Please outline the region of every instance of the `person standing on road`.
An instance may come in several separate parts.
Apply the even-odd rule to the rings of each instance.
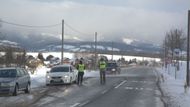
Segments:
[[[99,63],[100,77],[100,84],[105,84],[106,82],[106,72],[105,74],[106,68],[106,63],[103,58],[101,58]]]
[[[85,68],[85,66],[82,61],[81,59],[78,65],[77,64],[78,76],[78,85],[82,85],[84,72]]]

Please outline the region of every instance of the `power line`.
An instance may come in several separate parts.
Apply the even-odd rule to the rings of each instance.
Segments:
[[[66,26],[75,32],[76,32],[83,35],[87,35],[88,36],[93,34],[90,34],[84,33],[78,30],[77,30],[71,26],[69,24],[65,23]]]
[[[0,20],[0,22],[7,24],[21,27],[34,28],[43,28],[54,27],[59,26],[63,23],[52,24],[52,25],[38,26],[28,25],[15,23],[3,20]]]
[[[21,24],[15,23],[0,19],[0,23],[2,23],[6,24],[20,27],[33,28],[48,28],[52,27],[61,26],[62,24],[63,23],[59,23],[50,25],[36,26],[32,25]],[[66,23],[64,23],[66,27],[67,27],[73,31],[81,35],[85,35],[88,36],[93,34],[90,34],[84,33],[74,28],[68,24]]]

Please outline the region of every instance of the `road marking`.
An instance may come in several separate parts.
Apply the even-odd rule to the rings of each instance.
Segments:
[[[109,90],[105,90],[101,93],[104,94]]]
[[[142,88],[134,87],[125,87],[126,90],[139,90],[143,91],[141,90],[150,91],[154,91],[154,89],[148,88],[144,88],[140,87]]]
[[[83,103],[79,105],[81,107],[85,105],[91,101],[88,100]]]
[[[133,87],[125,87],[125,89],[132,90],[133,90]]]
[[[75,107],[79,105],[81,103],[74,103],[76,104],[69,106],[71,107]]]
[[[128,82],[141,83],[147,83],[150,84],[148,83],[152,84],[156,82],[148,81],[128,81]]]
[[[117,85],[115,88],[116,90],[118,88],[126,82],[127,82],[125,79],[124,81]]]

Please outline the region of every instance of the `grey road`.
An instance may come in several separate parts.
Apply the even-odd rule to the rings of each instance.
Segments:
[[[121,78],[123,79],[121,83],[116,86],[112,89],[103,94],[99,97],[96,98],[84,105],[84,107],[128,107],[162,107],[164,106],[162,102],[161,102],[159,89],[157,85],[157,78],[156,74],[153,69],[149,68],[142,67],[138,67],[127,71],[127,72],[124,71],[126,75],[126,77]]]
[[[50,86],[41,88],[34,90],[33,91],[31,95],[27,95],[23,94],[19,95],[18,99],[22,99],[21,102],[16,101],[16,98],[10,99],[16,102],[14,105],[20,107],[26,107],[24,106],[31,107],[164,107],[164,105],[161,100],[161,95],[159,89],[157,85],[158,80],[157,77],[155,70],[153,68],[145,67],[133,67],[129,68],[123,68],[121,74],[117,75],[108,75],[107,78],[107,83],[104,85],[100,85],[99,78],[97,77],[86,78],[82,86],[79,86],[75,84],[71,85],[66,85]],[[4,98],[4,103],[0,102],[2,107],[2,103],[3,104],[7,107],[11,107],[12,104],[5,101],[10,101],[9,97],[8,96],[5,100]],[[3,99],[0,100],[3,101]]]

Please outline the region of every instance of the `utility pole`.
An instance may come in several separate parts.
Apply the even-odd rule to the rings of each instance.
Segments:
[[[94,68],[96,71],[97,61],[97,32],[95,32],[95,61]]]
[[[190,10],[188,10],[188,26],[187,39],[187,70],[186,79],[186,83],[188,87],[190,86],[189,81],[189,55],[190,57],[189,52],[189,41],[190,37],[189,39],[190,33]]]
[[[164,61],[165,71],[167,67],[167,62],[165,62],[169,60],[166,58],[167,56],[167,54],[166,50],[167,52],[166,46],[167,42],[166,41],[166,36],[164,42],[165,42],[164,45]]]
[[[62,42],[61,55],[61,64],[63,64],[64,52],[63,54],[64,50],[64,20],[62,20]]]
[[[112,42],[112,62],[113,60],[113,40]]]

